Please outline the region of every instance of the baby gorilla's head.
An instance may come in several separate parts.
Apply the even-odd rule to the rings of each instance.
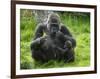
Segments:
[[[65,42],[65,46],[68,48],[71,48],[72,46],[71,40],[70,42],[69,40]]]

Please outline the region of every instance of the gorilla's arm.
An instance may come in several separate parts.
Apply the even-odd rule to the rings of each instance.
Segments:
[[[76,45],[76,41],[73,37],[69,30],[68,29],[68,28],[63,25],[62,27],[61,25],[61,31],[65,36],[67,39],[68,41],[69,39],[72,43],[72,47],[75,47]]]
[[[44,25],[40,23],[41,24],[38,24],[35,32],[35,36],[34,39],[35,39],[39,38],[43,36]]]

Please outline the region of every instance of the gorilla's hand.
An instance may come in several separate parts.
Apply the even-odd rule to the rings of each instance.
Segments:
[[[33,41],[32,40],[31,46],[31,50],[36,50],[40,49],[45,40],[45,38],[43,37],[39,37],[41,38],[38,38]]]

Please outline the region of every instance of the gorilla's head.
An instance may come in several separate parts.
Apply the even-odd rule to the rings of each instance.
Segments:
[[[53,36],[59,31],[60,25],[60,19],[59,15],[55,13],[52,13],[48,16],[47,27],[49,31],[49,34]]]

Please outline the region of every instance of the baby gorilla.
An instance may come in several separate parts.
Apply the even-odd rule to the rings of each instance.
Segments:
[[[57,32],[56,37],[56,43],[57,41],[56,45],[55,50],[56,48],[56,59],[59,60],[64,60],[66,62],[74,61],[74,49],[72,47],[72,42],[69,40],[68,39],[65,35],[64,37],[64,34],[60,32]],[[57,45],[58,44],[60,45]]]

